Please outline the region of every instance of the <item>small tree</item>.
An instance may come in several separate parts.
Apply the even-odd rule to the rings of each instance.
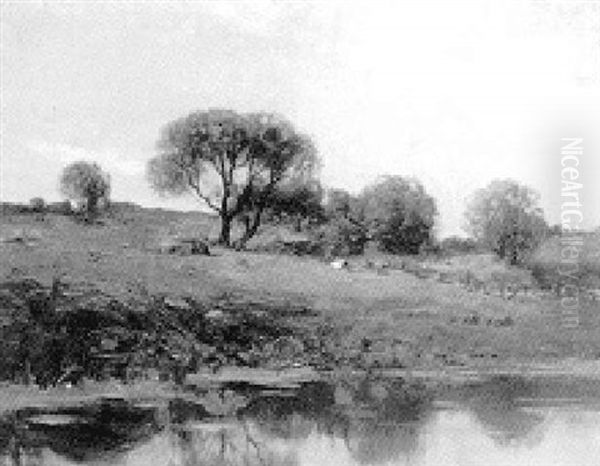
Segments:
[[[360,196],[364,221],[370,237],[378,242],[380,249],[397,254],[403,253],[412,254],[418,254],[422,245],[428,243],[431,239],[434,222],[437,211],[434,199],[428,195],[420,182],[415,179],[398,176],[385,176],[372,185],[367,187]]]
[[[98,164],[82,161],[69,164],[63,171],[60,180],[60,191],[69,199],[77,202],[84,207],[87,222],[97,218],[100,206],[108,204],[110,193],[110,176],[100,168]]]
[[[158,144],[159,154],[148,163],[148,178],[152,187],[161,194],[179,195],[190,192],[194,194],[211,209],[219,214],[221,221],[220,243],[229,245],[231,226],[234,219],[245,216],[246,230],[243,241],[247,241],[257,231],[263,212],[268,208],[277,187],[289,179],[310,180],[317,164],[316,153],[311,140],[306,136],[297,132],[287,120],[273,114],[238,114],[229,110],[211,110],[193,113],[170,123],[164,128]]]
[[[466,221],[466,228],[472,236],[494,251],[499,257],[506,260],[513,265],[523,262],[527,254],[540,244],[548,230],[544,217],[543,210],[538,206],[539,200],[539,195],[529,188],[511,180],[494,180],[486,188],[476,191],[469,202],[465,215]]]
[[[29,204],[31,211],[35,213],[44,213],[46,209],[46,203],[43,198],[39,197],[35,197],[31,199],[30,198]]]

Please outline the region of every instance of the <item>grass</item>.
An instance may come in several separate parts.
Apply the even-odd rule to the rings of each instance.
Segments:
[[[550,294],[535,296],[524,295],[508,301],[497,294],[471,291],[457,281],[442,283],[438,279],[440,270],[460,275],[460,271],[471,270],[482,278],[503,274],[519,277],[519,271],[509,269],[485,256],[456,257],[448,260],[415,263],[413,259],[380,274],[363,266],[365,258],[353,260],[350,270],[336,270],[316,258],[240,252],[213,247],[211,256],[182,257],[157,254],[156,247],[163,234],[175,231],[210,237],[216,228],[214,219],[204,215],[132,209],[97,226],[84,226],[57,215],[48,215],[43,222],[26,215],[5,216],[0,227],[0,237],[8,237],[16,230],[28,230],[35,239],[28,243],[0,243],[0,281],[31,276],[49,285],[56,275],[75,286],[92,286],[107,294],[123,300],[142,295],[161,295],[176,298],[189,297],[202,302],[230,292],[252,302],[267,297],[305,305],[316,311],[316,315],[301,322],[306,331],[324,332],[323,352],[333,356],[333,364],[366,367],[383,366],[419,368],[488,367],[503,364],[536,361],[541,362],[567,358],[600,359],[600,315],[597,302],[583,300],[577,310],[580,325],[573,328],[566,327],[560,302]],[[435,270],[438,275],[413,273],[416,266]]]

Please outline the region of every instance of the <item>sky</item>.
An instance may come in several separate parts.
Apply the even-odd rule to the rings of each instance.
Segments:
[[[145,177],[146,162],[156,154],[156,142],[165,123],[194,111],[216,107],[281,113],[314,139],[323,163],[321,177],[326,186],[358,191],[384,174],[416,176],[438,203],[437,233],[441,236],[463,233],[465,203],[475,190],[498,178],[512,178],[538,191],[549,222],[558,223],[561,210],[561,138],[583,137],[583,153],[580,157],[581,206],[585,229],[600,225],[600,1],[531,1],[474,0],[466,1],[255,1],[17,2],[1,0],[1,65],[0,200],[25,201],[37,196],[59,201],[58,178],[63,166],[77,160],[96,160],[112,177],[114,199],[154,206],[189,210],[203,207],[194,197],[163,199],[151,191]]]

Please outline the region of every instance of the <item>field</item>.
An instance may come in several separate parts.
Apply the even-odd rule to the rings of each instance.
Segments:
[[[33,278],[49,287],[56,278],[76,288],[92,288],[121,301],[156,295],[175,302],[185,299],[208,303],[225,296],[235,296],[238,303],[248,301],[250,307],[269,302],[264,312],[275,312],[273,304],[306,308],[312,312],[297,318],[297,330],[322,335],[321,347],[329,365],[368,368],[376,367],[442,370],[455,368],[480,369],[514,366],[523,363],[550,363],[572,358],[590,361],[600,359],[600,302],[583,297],[576,311],[577,325],[573,326],[573,312],[566,316],[559,300],[550,292],[543,292],[530,285],[515,295],[507,295],[505,283],[490,290],[483,283],[491,284],[500,277],[513,284],[530,280],[525,272],[509,269],[489,256],[461,256],[442,260],[405,258],[373,257],[352,259],[347,269],[337,270],[318,258],[235,251],[212,246],[210,256],[183,256],[160,254],[157,247],[164,235],[178,232],[212,238],[217,226],[215,219],[201,214],[189,214],[130,208],[105,219],[102,224],[85,226],[61,215],[46,215],[43,220],[32,215],[5,215],[0,220],[0,282]],[[19,236],[23,241],[10,241]]]

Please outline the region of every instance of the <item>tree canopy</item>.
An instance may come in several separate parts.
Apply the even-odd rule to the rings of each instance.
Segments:
[[[158,145],[158,155],[149,161],[147,174],[151,186],[161,194],[179,195],[191,192],[221,217],[220,242],[229,246],[232,220],[243,214],[247,217],[245,241],[255,233],[263,213],[273,198],[273,194],[278,186],[287,180],[304,183],[314,178],[318,163],[315,147],[309,137],[296,131],[292,124],[281,116],[267,113],[239,114],[231,110],[213,109],[206,111],[198,111],[171,122],[164,127]]]
[[[476,191],[470,200],[465,215],[467,229],[474,237],[493,250],[500,258],[505,259],[512,264],[517,264],[522,262],[527,254],[539,244],[547,232],[548,227],[544,219],[543,211],[539,206],[539,195],[530,188],[512,180],[494,180],[485,188]]]

